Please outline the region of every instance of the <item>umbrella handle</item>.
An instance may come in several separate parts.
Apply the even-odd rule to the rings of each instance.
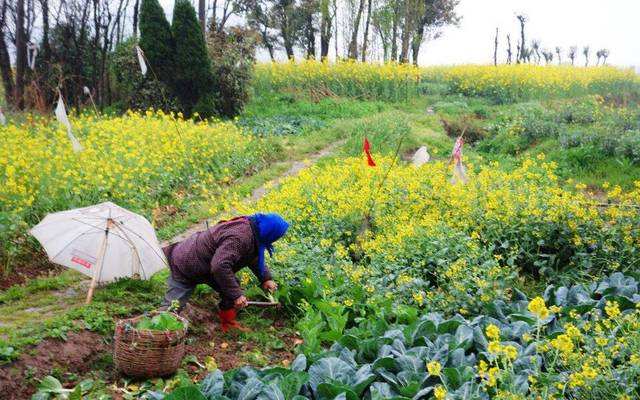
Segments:
[[[85,304],[89,304],[91,302],[96,285],[98,279],[101,274],[103,267],[104,261],[104,257],[106,250],[108,234],[110,229],[112,225],[112,220],[109,218],[107,221],[107,225],[105,231],[105,235],[102,241],[101,246],[99,250],[96,265],[96,269],[93,276],[87,295],[86,299]]]

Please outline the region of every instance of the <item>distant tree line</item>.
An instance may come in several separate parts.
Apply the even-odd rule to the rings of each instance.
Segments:
[[[515,61],[513,58],[513,52],[510,33],[506,33],[506,64],[517,63],[530,63],[541,64],[543,59],[546,65],[553,63],[555,57],[558,64],[562,64],[563,50],[559,45],[552,49],[542,47],[539,40],[532,40],[527,44],[525,33],[525,28],[528,17],[523,14],[515,15],[520,28],[519,40],[516,46]],[[601,65],[605,65],[610,53],[608,49],[604,48],[596,51],[596,66]],[[575,65],[578,55],[578,46],[571,46],[566,50],[566,55],[572,65]],[[494,45],[493,58],[494,65],[498,65],[499,32],[499,28],[496,28],[496,33],[493,41]],[[590,59],[590,46],[584,46],[581,53],[584,57],[584,66],[588,66]]]
[[[84,87],[88,88],[99,107],[132,102],[122,96],[136,89],[164,99],[166,94],[173,94],[181,107],[188,99],[176,89],[181,72],[178,64],[169,65],[185,56],[176,45],[175,31],[167,34],[166,25],[147,43],[140,35],[145,28],[145,15],[149,10],[142,0],[0,0],[0,70],[6,103],[17,109],[32,108],[45,110],[51,105],[60,89],[70,104],[79,105],[86,101]],[[338,59],[348,58],[361,61],[381,60],[417,64],[425,42],[440,37],[445,26],[459,24],[460,18],[455,10],[460,0],[190,0],[197,3],[194,10],[199,28],[206,41],[207,54],[212,57],[210,69],[214,77],[220,73],[231,74],[231,78],[223,77],[216,84],[220,93],[229,93],[235,86],[245,90],[256,47],[264,48],[273,60],[283,53],[288,58],[299,56],[318,59],[331,57]],[[158,78],[148,77],[145,82],[123,82],[122,66],[135,67],[135,44],[138,39]],[[167,54],[176,52],[177,59],[161,64],[154,61],[154,51],[159,51],[167,61]],[[240,108],[244,93],[225,106],[229,110]],[[154,12],[157,19],[165,11],[158,7]],[[152,44],[158,44],[162,49],[151,50]]]

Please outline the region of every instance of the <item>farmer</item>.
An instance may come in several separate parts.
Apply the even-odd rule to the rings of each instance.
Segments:
[[[167,281],[168,286],[163,305],[168,306],[175,300],[179,301],[182,310],[198,284],[207,284],[220,294],[219,315],[223,331],[227,331],[229,327],[242,328],[236,321],[236,310],[246,307],[247,302],[235,273],[247,265],[260,281],[263,289],[270,292],[274,292],[278,288],[265,264],[264,255],[266,249],[272,255],[274,243],[286,233],[289,225],[280,215],[271,213],[267,214],[258,213],[250,216],[242,216],[226,221],[222,221],[204,231],[196,233],[185,240],[168,246],[163,249],[169,263],[171,273]]]

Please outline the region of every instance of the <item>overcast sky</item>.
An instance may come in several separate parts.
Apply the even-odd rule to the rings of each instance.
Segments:
[[[580,61],[584,63],[581,53],[582,46],[590,45],[592,56],[599,48],[607,48],[611,51],[608,63],[623,66],[640,66],[640,0],[461,0],[457,11],[463,17],[459,27],[446,27],[440,39],[424,44],[420,54],[420,65],[475,63],[491,63],[493,55],[493,41],[496,26],[500,29],[499,44],[499,58],[503,63],[506,56],[506,32],[511,33],[514,56],[519,33],[519,27],[515,15],[522,12],[530,18],[525,28],[526,40],[539,39],[542,47],[552,49],[560,45],[565,53],[569,46],[576,45],[580,47]],[[160,0],[170,18],[174,0]],[[259,59],[265,60],[269,57],[263,50],[259,55]],[[279,51],[279,56],[284,59],[284,51]],[[333,49],[333,42],[329,48]]]
[[[572,45],[584,46],[589,45],[593,53],[602,47],[610,49],[609,63],[620,65],[640,65],[640,0],[461,0],[458,10],[463,20],[458,28],[446,28],[442,37],[430,43],[426,43],[421,51],[420,64],[488,63],[492,61],[493,41],[496,26],[500,29],[499,57],[505,58],[506,33],[511,32],[512,44],[519,33],[519,29],[515,14],[521,12],[530,17],[525,29],[527,40],[539,39],[543,47],[554,48],[559,45],[565,49]]]

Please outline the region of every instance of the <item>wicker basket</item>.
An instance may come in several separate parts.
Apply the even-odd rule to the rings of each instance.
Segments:
[[[163,331],[139,330],[134,327],[142,316],[128,319],[119,320],[116,324],[114,339],[114,360],[116,368],[124,374],[132,377],[141,378],[161,377],[173,374],[178,369],[185,354],[185,340],[189,321],[175,314],[173,315],[184,324],[184,328],[176,331]]]

